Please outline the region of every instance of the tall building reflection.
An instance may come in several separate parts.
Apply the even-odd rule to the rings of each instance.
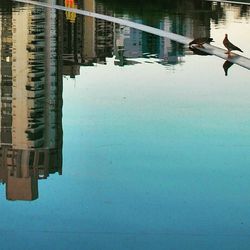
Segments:
[[[1,77],[0,81],[1,87],[1,113],[0,117],[1,121],[0,154],[0,178],[1,182],[6,184],[6,198],[9,200],[34,200],[38,198],[38,179],[47,179],[49,175],[57,172],[62,175],[62,83],[61,76],[58,75],[56,38],[56,22],[55,13],[48,10],[46,11],[42,8],[31,6],[26,7],[8,14],[6,13],[2,14],[0,23],[1,39],[0,45],[1,65]]]

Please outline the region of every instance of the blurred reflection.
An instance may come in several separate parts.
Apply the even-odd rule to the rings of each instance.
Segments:
[[[225,76],[229,75],[228,74],[228,69],[235,63],[233,63],[229,61],[225,61],[223,65],[224,73],[225,71]]]
[[[62,82],[57,65],[56,56],[56,38],[55,34],[56,24],[55,13],[36,7],[28,6],[17,11],[9,12],[4,12],[1,17],[0,26],[1,37],[0,42],[0,49],[1,61],[0,66],[1,76],[0,80],[1,92],[1,100],[0,104],[1,114],[0,118],[1,122],[0,153],[0,181],[6,184],[6,198],[9,200],[34,200],[38,198],[38,180],[47,178],[51,174],[57,172],[62,175]]]
[[[203,51],[199,48],[198,48],[195,46],[189,46],[189,48],[194,54],[203,56],[212,55],[208,53],[204,51]]]
[[[200,50],[201,49],[195,46],[189,46],[189,48],[194,54],[202,56],[205,56],[212,55],[204,51]],[[235,63],[233,63],[229,61],[225,61],[223,65],[224,73],[225,71],[225,76],[229,75],[228,74],[228,69]]]

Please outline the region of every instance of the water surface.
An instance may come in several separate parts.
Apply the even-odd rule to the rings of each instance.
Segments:
[[[0,241],[3,249],[214,249],[249,249],[250,217],[249,181],[250,177],[250,127],[250,99],[249,70],[236,65],[225,65],[223,60],[214,56],[196,55],[186,46],[136,30],[99,20],[77,16],[71,13],[57,12],[29,5],[15,4],[9,7],[4,4],[1,8],[0,27],[1,81],[1,143],[0,188],[1,200]],[[222,42],[226,31],[234,43],[242,49],[246,57],[250,57],[250,37],[245,33],[249,28],[249,7],[245,6],[191,1],[175,1],[155,1],[154,5],[149,1],[143,2],[143,8],[131,1],[124,3],[107,1],[78,1],[78,7],[134,21],[190,37],[209,36],[214,38],[216,46],[223,47]],[[226,66],[232,66],[225,72]]]

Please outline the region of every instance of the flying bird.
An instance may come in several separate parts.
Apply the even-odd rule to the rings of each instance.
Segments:
[[[214,42],[213,39],[214,38],[206,37],[199,37],[201,38],[197,38],[190,42],[189,45],[190,47],[193,43],[194,44],[201,48],[205,48],[203,46],[203,44],[207,43],[209,44],[210,42]]]
[[[223,41],[224,46],[226,47],[228,51],[225,53],[230,55],[232,50],[236,50],[242,52],[243,52],[240,48],[231,43],[228,39],[228,35],[226,34],[225,33],[225,37]]]

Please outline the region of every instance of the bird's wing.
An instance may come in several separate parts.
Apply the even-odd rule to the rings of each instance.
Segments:
[[[228,42],[228,47],[232,50],[237,50],[241,51],[241,49],[233,44],[229,41]]]

